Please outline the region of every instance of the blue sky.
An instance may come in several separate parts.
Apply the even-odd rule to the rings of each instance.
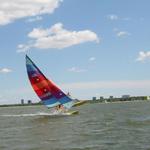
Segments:
[[[31,99],[34,101],[39,101],[38,97],[34,93],[28,80],[25,64],[25,53],[29,56],[49,79],[51,79],[66,92],[70,92],[73,97],[80,99],[90,99],[94,96],[98,97],[102,96],[107,97],[111,95],[118,97],[122,95],[127,94],[134,96],[145,95],[150,95],[150,46],[149,42],[150,36],[150,12],[149,8],[150,4],[150,0],[128,0],[124,1],[116,0],[58,0],[36,0],[32,1],[24,0],[14,0],[12,1],[6,0],[1,2],[0,9],[0,103],[18,103],[22,98],[26,100]]]

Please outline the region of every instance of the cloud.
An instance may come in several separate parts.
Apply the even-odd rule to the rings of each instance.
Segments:
[[[27,0],[8,0],[1,0],[0,9],[0,25],[5,25],[14,21],[21,18],[35,16],[45,14],[49,14],[53,13],[56,8],[59,7],[60,2],[62,2],[62,0],[33,0],[35,1]]]
[[[117,33],[117,32],[121,31],[117,28],[114,28],[113,31]]]
[[[117,37],[122,38],[126,37],[131,35],[132,34],[126,31],[122,31],[117,28],[114,28],[113,30],[115,33]]]
[[[107,15],[107,19],[112,20],[110,21],[118,20],[120,18],[118,16],[114,14],[109,14],[111,15]]]
[[[77,73],[86,72],[88,70],[84,69],[82,69],[75,67],[71,67],[73,68],[68,69],[68,71]]]
[[[91,57],[90,56],[89,61],[91,61],[91,62],[96,60],[96,58],[95,57]]]
[[[147,60],[150,60],[150,51],[144,52],[145,51],[140,51],[139,54],[138,58],[135,60],[138,61],[143,62]]]
[[[124,37],[131,35],[129,32],[124,31],[121,31],[117,32],[117,37],[121,37],[119,38]]]
[[[1,70],[0,68],[0,73],[8,73],[12,72],[12,70],[7,68],[2,68]]]
[[[132,19],[128,17],[124,18],[121,19],[125,21],[130,21]]]
[[[64,84],[61,86],[67,89],[78,89],[82,90],[93,89],[107,89],[111,88],[116,89],[130,89],[137,88],[135,89],[140,88],[138,89],[149,88],[150,90],[150,80],[127,80],[123,81],[125,80],[122,80],[118,81],[101,81],[85,82],[78,82],[74,83]]]
[[[35,16],[37,17],[33,17],[26,20],[26,22],[34,22],[39,21],[43,19],[41,16]]]
[[[18,48],[17,51],[18,53],[25,52],[29,50],[31,50],[29,49],[33,46],[31,44],[25,45],[23,44],[19,44],[17,48]]]
[[[115,21],[119,20],[124,21],[128,21],[132,19],[128,17],[119,17],[118,15],[114,14],[109,14],[108,16],[107,14],[107,19],[111,21]]]
[[[91,41],[99,42],[99,39],[97,35],[93,32],[89,30],[77,31],[70,31],[63,28],[63,24],[62,23],[58,23],[47,29],[38,28],[34,28],[28,35],[28,37],[32,39],[32,45],[28,45],[28,44],[23,46],[23,48],[24,50],[24,47],[31,48],[48,49],[53,48],[60,49],[68,47],[86,42],[93,42]],[[21,45],[23,45],[22,43]],[[20,47],[19,49],[21,49]]]

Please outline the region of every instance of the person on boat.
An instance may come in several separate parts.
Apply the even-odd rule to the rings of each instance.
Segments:
[[[65,112],[66,110],[62,104],[60,104],[55,107],[57,111],[61,112]]]
[[[67,95],[69,98],[71,96],[69,92],[68,91]]]

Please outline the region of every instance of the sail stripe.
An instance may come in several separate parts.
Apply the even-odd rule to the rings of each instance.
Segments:
[[[52,97],[49,99],[41,101],[46,105],[50,105],[58,102],[60,104],[56,98]]]
[[[66,96],[61,98],[60,97],[59,102],[62,104],[64,104],[72,100],[68,97]]]
[[[45,87],[47,87],[49,90],[49,87],[46,81],[44,80],[38,83],[33,83],[31,80],[31,84],[32,83],[35,90],[41,89]]]
[[[63,106],[67,108],[71,108],[74,104],[74,101],[70,101],[68,102],[63,104]]]
[[[50,105],[46,105],[48,108],[56,107],[56,106],[60,105],[60,103],[58,102]],[[45,105],[45,104],[44,105]]]
[[[36,83],[34,84],[41,82],[41,81],[45,81],[46,84],[48,84],[46,80],[40,75],[36,76],[30,76],[29,78],[32,84],[33,84]]]
[[[44,94],[38,97],[40,98],[40,99],[44,101],[45,100],[50,99],[52,96],[50,92]]]
[[[27,64],[27,66],[28,72],[32,72],[33,71],[38,72],[37,67],[36,69],[33,65],[32,67],[31,64]]]
[[[71,108],[74,104],[75,103],[71,100],[73,99],[71,99],[67,96],[66,96],[64,97],[63,97],[60,99],[59,100],[60,103],[64,105],[64,107],[69,108]]]
[[[35,71],[29,71],[31,72],[28,71],[29,78],[30,77],[38,77],[40,75],[39,72]]]
[[[44,86],[44,88],[37,90],[35,90],[35,91],[39,97],[41,97],[46,94],[48,95],[52,95],[51,92],[48,91],[48,88],[47,90]]]

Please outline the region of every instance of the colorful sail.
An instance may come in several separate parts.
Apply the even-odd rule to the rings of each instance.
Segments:
[[[74,103],[72,99],[67,96],[64,92],[55,85],[52,81],[48,80],[45,76],[33,62],[26,54],[26,64],[28,76],[32,86],[35,92],[41,100],[43,104],[47,106],[48,107],[54,107],[61,104],[65,107],[67,108],[71,108],[72,107]]]

